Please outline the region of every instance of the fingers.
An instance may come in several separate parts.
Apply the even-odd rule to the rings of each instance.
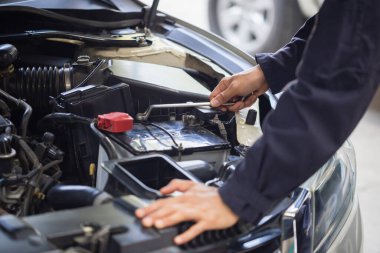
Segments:
[[[245,98],[244,101],[239,101],[235,103],[231,106],[229,106],[226,108],[230,111],[236,112],[244,108],[249,107],[257,100],[257,95],[255,94],[251,94],[251,95]]]
[[[165,224],[166,223],[162,223],[161,219],[166,219],[164,218],[168,217],[173,214],[176,210],[176,208],[171,206],[166,206],[164,207],[159,209],[155,212],[154,212],[142,220],[143,225],[147,227],[155,226],[158,228],[163,228]]]
[[[231,78],[223,78],[211,93],[209,97],[210,99],[211,100],[218,95],[218,94],[227,89],[230,82],[229,79]]]
[[[227,102],[232,98],[237,95],[233,88],[232,89],[230,85],[227,89],[221,92],[213,98],[212,98],[211,102],[211,106],[214,107],[218,107]]]
[[[181,204],[182,203],[187,199],[187,197],[182,195],[183,196],[174,197],[163,199],[158,200],[149,205],[149,206],[136,210],[135,214],[138,218],[142,219],[142,222],[144,226],[149,227],[153,226],[157,218],[161,218],[170,214],[175,211],[179,210],[184,209]]]
[[[244,100],[244,107],[249,107],[254,103],[255,103],[258,97],[256,94],[253,94],[251,95]]]
[[[235,89],[230,86],[234,86],[232,84],[233,77],[229,77],[227,78],[223,78],[213,91],[211,93],[209,97],[210,98],[211,106],[214,107],[218,107],[227,102],[233,97],[237,95],[236,93],[236,89]]]
[[[150,227],[154,225],[156,228],[160,229],[172,226],[182,222],[188,221],[192,220],[193,221],[199,220],[199,213],[195,212],[186,211],[180,206],[175,206],[171,207],[169,206],[165,206],[155,212],[151,215],[143,219],[142,222],[145,227]],[[174,238],[175,243],[179,245],[187,242],[191,240],[206,230],[205,222],[198,222],[183,233]]]
[[[176,203],[182,201],[183,197],[179,197],[181,198],[172,198],[160,199],[158,200],[146,207],[136,210],[135,214],[139,219],[144,218],[143,220],[143,224],[147,226],[151,226],[151,219],[145,216],[149,216],[151,213],[155,212],[165,205],[171,205]],[[164,194],[168,194],[172,193],[176,191],[185,192],[195,185],[197,183],[189,180],[187,180],[173,179],[167,186],[163,187],[160,191]]]
[[[220,109],[224,111],[228,110],[233,111],[238,111],[253,104],[256,100],[258,96],[264,93],[269,87],[267,83],[264,75],[259,65],[258,65],[250,69],[233,75],[232,76],[223,78],[220,82],[210,94],[210,101],[212,107],[220,107]],[[229,101],[234,97],[245,96],[251,93],[255,94],[244,102],[238,102],[231,106],[221,106],[225,103]]]
[[[165,228],[168,227],[173,226],[182,222],[189,221],[195,221],[199,219],[200,214],[195,212],[192,212],[188,210],[186,210],[181,206],[179,206],[174,209],[176,210],[169,215],[168,215],[159,219],[155,220],[154,225],[159,229]]]
[[[136,215],[141,218],[144,226],[149,227],[154,226],[159,229],[168,227],[187,221],[192,221],[196,223],[186,231],[175,238],[175,244],[182,244],[187,242],[206,230],[215,229],[223,229],[231,226],[237,222],[238,217],[223,201],[218,192],[217,188],[211,187],[196,183],[193,187],[188,188],[186,192],[179,196],[159,200],[153,203],[149,206],[136,211]],[[183,187],[187,182],[185,181],[172,182],[172,186],[177,184]],[[176,185],[174,188],[178,188]]]
[[[198,222],[192,226],[187,230],[183,233],[175,237],[174,242],[178,245],[186,243],[193,239],[197,236],[199,235],[206,230],[206,228],[205,223],[201,222]]]
[[[135,213],[135,214],[138,218],[142,218],[157,210],[162,206],[164,205],[164,200],[158,200],[153,203],[149,205],[146,207],[137,209]]]
[[[237,101],[239,102],[235,102],[232,106],[228,106],[227,108],[229,111],[236,112],[242,109],[243,107],[244,109],[244,102],[242,101]]]
[[[158,225],[156,224],[157,220],[164,219],[167,217],[171,217],[171,216],[174,212],[178,211],[178,208],[173,208],[177,206],[176,203],[179,201],[178,198],[171,198],[163,200],[159,200],[147,207],[136,210],[135,214],[138,218],[142,219],[142,224],[146,227],[150,227],[154,225]],[[159,224],[160,228],[164,226]]]
[[[160,189],[160,192],[163,194],[170,194],[176,191],[184,192],[186,191],[193,186],[194,186],[195,182],[189,180],[185,180],[175,179],[171,181],[170,182],[170,183],[164,187]]]
[[[161,189],[160,190],[162,194],[168,194],[172,193],[176,191],[185,192],[196,184],[195,182],[188,180],[173,179],[167,186],[166,186]],[[146,207],[136,210],[135,214],[138,218],[142,218],[161,208],[163,205],[172,204],[180,200],[177,198],[168,198],[166,199],[162,199],[158,200]],[[151,225],[148,218],[146,221],[147,226]]]

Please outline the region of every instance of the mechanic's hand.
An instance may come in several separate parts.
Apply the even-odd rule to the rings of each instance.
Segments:
[[[250,69],[222,79],[218,85],[215,88],[210,95],[210,98],[212,107],[220,107],[224,103],[232,101],[238,97],[245,97],[244,101],[237,101],[234,105],[230,106],[222,106],[221,109],[223,110],[238,111],[246,107],[250,106],[256,101],[257,97],[265,93],[268,89],[268,85],[265,78],[262,70],[259,65],[258,65]]]
[[[191,181],[174,179],[159,191],[163,194],[170,194],[176,191],[183,192],[180,196],[163,199],[158,200],[147,207],[136,210],[136,216],[141,219],[144,226],[149,227],[154,226],[159,229],[171,226],[186,221],[192,221],[196,223],[183,233],[175,237],[174,242],[179,245],[187,242],[194,238],[198,235],[207,230],[216,230],[230,227],[238,221],[238,217],[234,214],[228,206],[224,204],[216,188],[206,186],[201,183],[196,183]]]

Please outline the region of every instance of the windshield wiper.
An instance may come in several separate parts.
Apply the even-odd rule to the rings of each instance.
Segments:
[[[153,0],[153,2],[151,6],[145,6],[144,8],[145,12],[144,19],[145,29],[147,30],[151,28],[154,25],[156,16],[157,16],[157,12],[159,1],[160,0]],[[125,7],[126,7],[126,3],[125,5],[126,0],[97,0],[99,1],[106,4],[112,8],[122,11],[127,11]]]
[[[152,6],[151,7],[147,7],[145,8],[146,14],[144,18],[145,24],[145,28],[149,29],[154,25],[157,12],[158,4],[159,4],[159,0],[153,0]]]

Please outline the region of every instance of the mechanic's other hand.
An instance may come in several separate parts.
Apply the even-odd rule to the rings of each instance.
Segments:
[[[212,107],[219,107],[223,104],[232,100],[238,97],[245,97],[244,101],[237,101],[234,105],[225,107],[225,106],[220,107],[223,110],[237,111],[250,106],[256,101],[257,97],[265,93],[268,89],[268,85],[264,76],[264,74],[259,65],[258,65],[250,69],[233,75],[232,76],[223,78],[220,82],[215,88],[210,95],[210,99]]]
[[[176,236],[174,240],[176,244],[183,244],[191,240],[206,230],[215,230],[228,228],[235,224],[239,219],[222,200],[216,188],[206,186],[201,183],[197,183],[190,181],[175,179],[160,190],[164,194],[169,194],[177,191],[184,192],[180,196],[163,199],[158,200],[145,208],[141,208],[136,211],[136,216],[141,219],[144,226],[149,227],[154,226],[159,229],[171,226],[186,221],[192,221],[195,223],[189,229],[180,235]]]

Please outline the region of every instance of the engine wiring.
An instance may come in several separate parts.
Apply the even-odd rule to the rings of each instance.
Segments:
[[[162,131],[168,135],[168,136],[172,141],[174,145],[175,146],[171,146],[176,150],[177,150],[178,154],[178,160],[181,161],[182,159],[182,154],[184,150],[182,143],[180,143],[178,144],[174,137],[169,131],[162,127],[154,123],[150,122],[142,122],[142,123],[145,127],[149,125],[154,127]]]
[[[16,104],[16,105],[24,110],[24,115],[23,113],[22,120],[20,126],[21,135],[22,137],[26,137],[27,130],[31,115],[32,115],[32,108],[29,104],[22,100],[21,99],[17,99],[1,89],[0,90],[0,95],[12,102]]]
[[[228,135],[227,131],[225,127],[225,125],[230,125],[235,119],[235,115],[231,117],[231,119],[227,121],[221,121],[218,116],[219,115],[215,115],[215,117],[213,119],[209,120],[209,123],[213,125],[217,125],[220,133],[222,137],[226,140],[228,140]]]

